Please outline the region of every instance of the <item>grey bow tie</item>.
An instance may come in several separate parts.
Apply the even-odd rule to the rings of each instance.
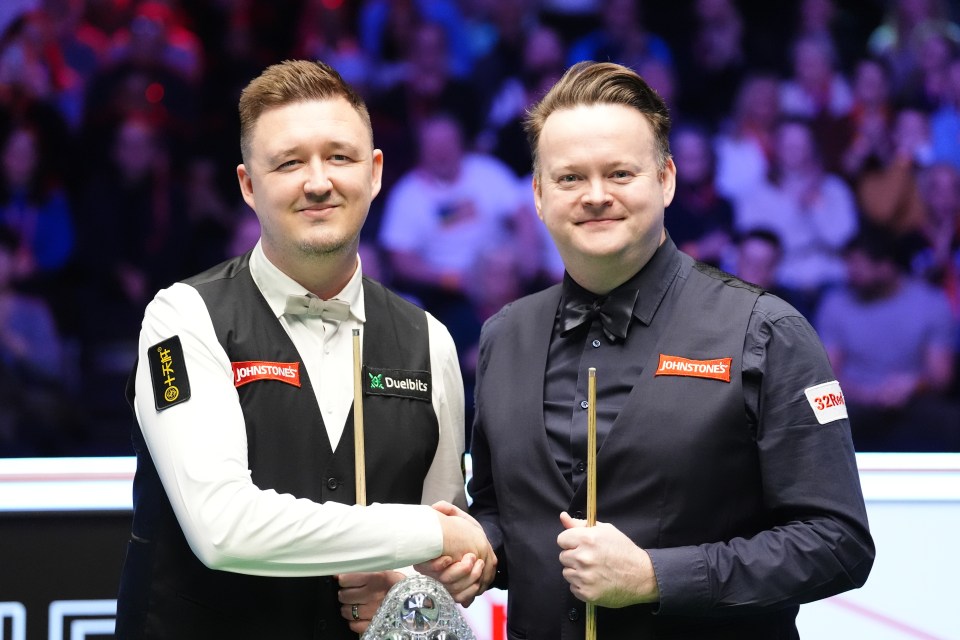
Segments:
[[[318,316],[324,319],[340,321],[346,320],[349,316],[350,307],[349,303],[337,299],[325,300],[312,296],[302,295],[289,295],[286,302],[284,314]]]

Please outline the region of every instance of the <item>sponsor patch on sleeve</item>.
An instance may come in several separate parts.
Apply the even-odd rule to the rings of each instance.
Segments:
[[[677,376],[694,377],[718,380],[729,383],[731,379],[731,373],[732,357],[703,360],[696,360],[661,353],[659,357],[659,364],[654,376]]]
[[[248,383],[261,380],[273,380],[283,382],[297,387],[301,386],[299,367],[299,362],[288,363],[259,361],[232,362],[235,387],[239,387]]]
[[[364,366],[362,374],[362,382],[364,394],[402,397],[425,401],[432,402],[432,388],[431,373],[426,371],[387,369]]]
[[[190,386],[182,346],[179,336],[174,336],[148,348],[147,357],[153,385],[156,410],[160,411],[189,400],[190,396]]]
[[[805,389],[804,393],[820,425],[848,417],[845,401],[839,382],[834,380]]]

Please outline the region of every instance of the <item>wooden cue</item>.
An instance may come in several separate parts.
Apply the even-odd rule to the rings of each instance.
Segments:
[[[355,459],[356,504],[366,506],[365,460],[362,394],[360,329],[352,329],[353,343],[354,385],[354,435]]]
[[[587,449],[587,526],[595,526],[597,519],[597,469],[596,465],[597,449],[596,398],[596,369],[592,367],[588,369],[588,426]],[[597,635],[596,620],[596,605],[587,602],[586,609],[586,640],[596,640]]]

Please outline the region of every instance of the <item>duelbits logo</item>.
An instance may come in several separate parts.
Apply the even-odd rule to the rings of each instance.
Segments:
[[[370,389],[385,389],[383,381],[384,374],[381,373],[376,375],[368,373],[370,380]]]

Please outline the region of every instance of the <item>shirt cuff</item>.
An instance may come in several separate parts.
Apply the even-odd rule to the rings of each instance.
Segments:
[[[646,549],[653,565],[658,585],[660,601],[655,613],[667,615],[682,615],[701,614],[706,609],[712,607],[713,601],[709,580],[706,560],[700,548],[695,546],[688,546],[666,549]]]

